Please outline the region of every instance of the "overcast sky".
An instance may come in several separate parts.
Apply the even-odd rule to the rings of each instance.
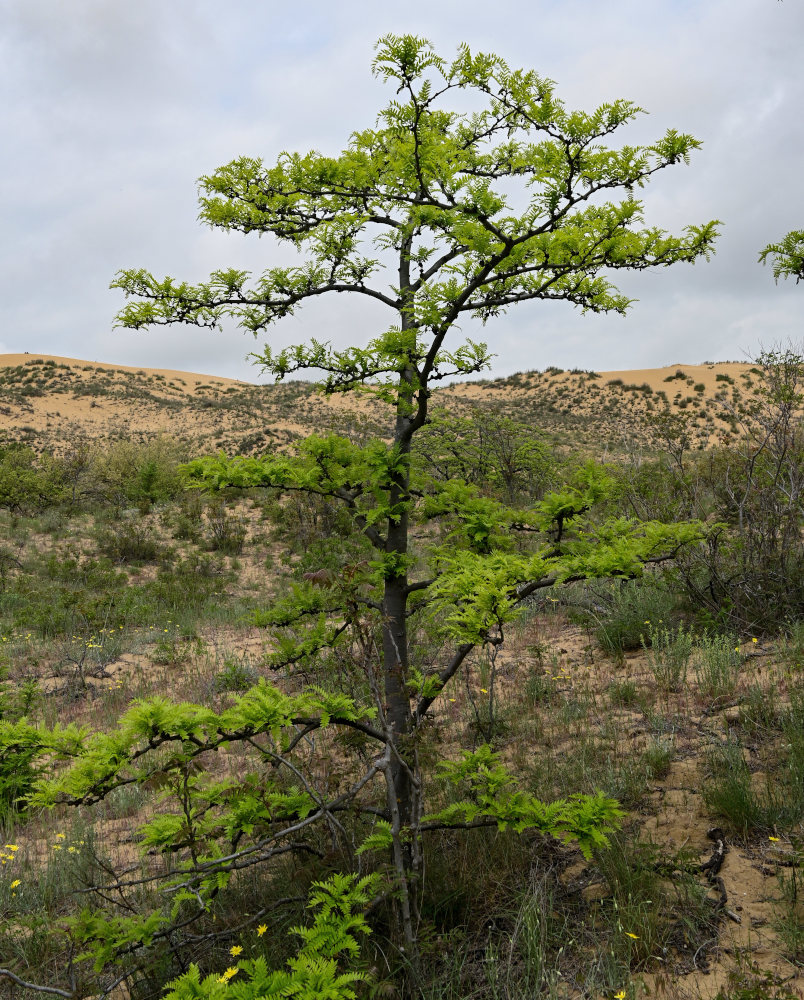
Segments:
[[[245,357],[260,344],[234,326],[218,333],[176,326],[136,332],[112,328],[123,294],[107,288],[117,269],[134,266],[196,282],[218,267],[261,268],[282,262],[284,253],[265,240],[212,231],[198,224],[196,178],[242,154],[273,160],[284,149],[338,154],[357,128],[370,127],[393,91],[370,74],[374,43],[385,32],[422,34],[450,59],[460,41],[553,79],[566,105],[589,110],[604,101],[628,97],[650,113],[621,135],[623,142],[651,141],[672,126],[704,141],[690,165],[665,170],[645,189],[646,221],[673,230],[719,217],[724,231],[712,262],[617,276],[622,290],[636,300],[627,317],[584,315],[566,303],[524,303],[484,328],[466,321],[462,333],[488,342],[496,353],[495,375],[550,365],[611,370],[745,358],[763,347],[804,335],[804,288],[788,280],[775,286],[770,268],[757,264],[758,250],[804,222],[804,0],[494,0],[413,0],[392,6],[359,0],[296,3],[248,0],[0,0],[0,175],[3,215],[0,279],[0,353],[33,351],[134,366],[165,367],[257,380],[258,374]],[[341,345],[362,344],[388,325],[381,311],[337,297],[320,300],[268,332],[272,344],[294,343],[315,336]]]

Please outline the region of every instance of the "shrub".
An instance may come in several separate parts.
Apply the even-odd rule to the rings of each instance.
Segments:
[[[642,645],[647,651],[648,665],[659,688],[666,693],[680,690],[686,679],[687,669],[694,643],[694,635],[681,624],[674,629],[664,625],[658,625],[648,622],[646,632],[641,639]]]
[[[206,511],[206,518],[207,530],[206,537],[207,543],[212,550],[230,555],[238,555],[242,552],[247,533],[247,523],[243,517],[230,511],[223,499],[217,498],[208,504]]]
[[[602,649],[611,655],[619,657],[626,651],[640,649],[647,624],[671,621],[676,601],[670,589],[659,579],[648,577],[641,580],[629,581],[614,581],[603,589],[599,587],[588,587],[595,606],[584,615],[593,625],[595,636]]]
[[[259,678],[259,674],[247,654],[240,657],[231,654],[225,658],[223,668],[217,673],[214,683],[215,690],[219,692],[242,692],[247,691],[255,685]]]
[[[128,518],[120,522],[116,530],[103,532],[99,539],[99,550],[114,562],[121,563],[131,563],[155,561],[162,552],[162,547],[154,537],[152,527],[145,521]]]

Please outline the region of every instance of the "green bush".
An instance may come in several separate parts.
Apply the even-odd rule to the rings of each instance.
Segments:
[[[116,530],[101,533],[99,540],[99,550],[116,563],[134,563],[155,561],[164,549],[153,536],[153,529],[146,521],[129,518],[120,522]]]
[[[143,444],[127,441],[114,443],[105,451],[96,454],[93,462],[92,483],[87,490],[118,510],[130,506],[142,506],[146,508],[152,504],[166,501],[179,495],[184,490],[184,481],[179,467],[186,457],[185,446],[168,438],[158,438]]]
[[[223,692],[244,692],[253,687],[259,679],[259,674],[247,655],[240,657],[232,655],[225,657],[223,668],[215,675],[214,685],[216,691]]]
[[[212,550],[230,555],[238,555],[242,552],[247,533],[247,523],[243,517],[229,510],[224,500],[219,497],[207,504],[206,515],[206,523],[207,527],[206,538],[207,543]]]
[[[641,580],[625,581],[614,581],[604,587],[598,585],[587,588],[593,605],[583,613],[583,617],[592,625],[596,639],[603,650],[610,655],[621,657],[624,652],[639,649],[642,645],[642,638],[652,623],[658,625],[672,620],[676,601],[669,587],[659,579],[648,577]]]

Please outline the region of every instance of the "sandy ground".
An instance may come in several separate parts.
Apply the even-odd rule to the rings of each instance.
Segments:
[[[293,382],[264,386],[191,372],[118,366],[41,354],[0,354],[0,375],[11,379],[0,387],[0,433],[40,450],[63,451],[79,440],[142,440],[163,434],[191,441],[194,450],[252,453],[287,444],[296,436],[331,430],[348,433],[367,421],[381,437],[390,432],[393,414],[369,392],[327,395],[314,392],[308,383]],[[654,406],[679,406],[691,419],[696,436],[706,443],[715,443],[728,428],[724,421],[725,405],[714,397],[729,394],[732,404],[751,391],[750,365],[731,362],[702,365],[675,364],[664,368],[601,372],[593,380],[581,372],[528,372],[506,379],[465,382],[433,390],[431,407],[465,408],[481,402],[503,406],[523,420],[549,430],[551,418],[563,419],[562,414],[599,419],[601,436],[612,440],[637,432]]]

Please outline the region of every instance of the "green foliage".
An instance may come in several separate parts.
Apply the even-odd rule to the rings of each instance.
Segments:
[[[667,692],[680,691],[686,680],[687,670],[695,642],[696,635],[682,624],[673,629],[667,625],[646,624],[643,645],[647,651],[648,666],[660,690]]]
[[[373,71],[404,94],[381,113],[377,130],[357,131],[341,156],[284,154],[273,168],[244,156],[202,179],[201,218],[219,229],[272,234],[307,250],[309,259],[301,265],[268,269],[250,288],[246,271],[220,270],[199,286],[156,279],[139,269],[120,272],[113,285],[138,298],[121,313],[120,322],[133,327],[180,321],[211,327],[230,314],[253,332],[291,314],[305,297],[331,290],[369,294],[394,308],[404,306],[407,328],[391,328],[366,347],[334,352],[323,344],[263,353],[262,360],[279,377],[301,367],[324,369],[329,388],[345,388],[372,380],[392,387],[405,358],[415,364],[429,355],[419,332],[444,330],[444,320],[467,312],[487,320],[522,298],[562,298],[588,309],[625,311],[629,302],[598,273],[602,270],[662,265],[709,255],[717,224],[692,225],[680,239],[641,226],[641,204],[631,195],[655,170],[687,160],[700,143],[671,129],[653,145],[605,151],[597,142],[636,117],[640,109],[629,101],[615,101],[589,113],[565,111],[550,82],[531,72],[512,70],[498,57],[471,53],[465,45],[451,64],[442,60],[423,39],[388,35],[380,41]],[[376,289],[367,283],[381,272],[381,251],[407,245],[406,254],[415,278],[409,295]],[[477,344],[451,353],[441,349],[440,336],[429,366],[441,376],[478,371],[488,354]],[[511,215],[506,197],[493,186],[505,177],[539,178],[523,215]],[[468,115],[441,109],[442,97],[455,87],[489,97],[487,107]],[[620,202],[595,203],[590,195],[624,187],[630,195]],[[362,247],[374,226],[380,228],[370,247]]]
[[[144,444],[132,442],[118,442],[94,458],[92,484],[87,487],[114,507],[123,508],[133,504],[146,506],[177,496],[184,487],[179,472],[179,465],[184,456],[183,445],[168,438],[157,438]]]
[[[0,717],[0,822],[13,815],[19,818],[27,809],[27,800],[32,791],[38,774],[42,769],[40,758],[42,743],[41,734],[24,720],[10,721],[3,717],[4,713]]]
[[[620,658],[624,652],[640,648],[648,625],[652,623],[660,625],[673,619],[676,599],[669,587],[661,579],[646,575],[640,579],[615,582],[607,586],[595,586],[589,590],[589,599],[593,604],[593,609],[584,611],[582,618],[593,625],[595,636],[603,651]]]
[[[768,258],[772,258],[774,279],[778,283],[779,278],[795,277],[797,283],[804,278],[804,230],[798,231],[794,230],[786,234],[780,242],[768,244],[760,253],[759,260],[763,264],[767,263]]]
[[[202,978],[198,966],[193,965],[187,973],[169,984],[165,1000],[221,1000],[230,996],[236,1000],[281,1000],[292,997],[302,1000],[352,1000],[357,996],[354,987],[370,978],[363,972],[342,972],[338,965],[347,957],[353,960],[359,955],[358,935],[368,935],[370,929],[360,909],[366,907],[377,887],[377,875],[359,879],[353,875],[335,874],[325,881],[313,883],[308,906],[315,913],[311,925],[294,927],[289,932],[301,938],[299,950],[287,963],[288,969],[269,971],[264,958],[240,960],[224,972]]]
[[[17,443],[4,444],[0,441],[0,509],[18,511],[28,507],[35,510],[49,506],[58,499],[58,481],[53,477],[46,461],[39,460],[34,451],[27,446]]]
[[[565,841],[577,842],[585,857],[590,858],[593,850],[608,844],[607,836],[619,827],[619,821],[623,814],[617,802],[598,793],[593,796],[578,794],[567,800],[559,800],[546,804],[516,786],[516,781],[488,745],[483,745],[473,752],[464,751],[460,762],[442,762],[439,766],[440,775],[452,786],[467,788],[467,799],[452,802],[440,811],[424,817],[423,823],[446,826],[479,825],[486,821],[493,821],[501,831],[510,827],[520,833],[528,829],[535,829]]]
[[[365,345],[339,349],[318,341],[277,351],[267,345],[254,357],[278,382],[295,371],[318,370],[326,392],[359,390],[390,406],[387,440],[356,441],[335,434],[310,436],[293,453],[194,459],[181,470],[187,483],[210,490],[259,488],[311,498],[313,515],[339,507],[349,520],[342,541],[360,533],[371,557],[348,545],[316,566],[302,553],[308,583],[254,617],[272,630],[272,666],[309,668],[338,653],[360,669],[375,712],[344,695],[310,688],[291,696],[262,681],[223,712],[154,700],[133,705],[114,733],[87,736],[68,768],[38,785],[37,802],[91,801],[128,782],[158,781],[178,803],[141,832],[164,852],[172,849],[181,905],[212,899],[234,868],[272,859],[286,830],[301,838],[318,820],[340,829],[334,809],[363,809],[377,822],[365,845],[391,848],[393,936],[407,958],[410,995],[418,991],[418,862],[425,825],[421,818],[423,722],[474,646],[500,642],[529,593],[574,579],[641,576],[645,562],[665,559],[707,535],[699,521],[673,525],[601,514],[617,493],[611,472],[591,463],[568,476],[553,476],[543,448],[516,422],[489,411],[473,429],[441,419],[428,429],[430,389],[440,380],[481,371],[490,364],[490,349],[472,341],[447,349],[447,336],[466,316],[487,322],[521,300],[564,300],[585,310],[624,313],[631,303],[608,279],[618,269],[645,269],[709,257],[718,223],[688,226],[679,237],[643,224],[643,207],[634,195],[656,172],[687,160],[700,143],[672,129],[650,146],[603,146],[641,110],[623,99],[586,113],[566,110],[550,81],[462,45],[452,63],[441,58],[423,38],[389,35],[379,41],[372,71],[397,92],[370,130],[355,131],[340,155],[282,153],[274,165],[243,156],[201,179],[201,220],[221,230],[271,235],[299,252],[295,262],[253,276],[238,269],[219,270],[198,285],[156,278],[140,268],[119,272],[113,284],[130,299],[117,320],[130,328],[181,322],[214,328],[230,317],[255,335],[323,293],[363,295],[389,309],[389,323]],[[431,824],[535,828],[578,843],[588,856],[617,825],[621,812],[611,798],[576,795],[548,805],[517,789],[487,747],[443,767],[446,781],[469,786],[469,797],[427,818]],[[332,724],[379,753],[358,755],[352,787],[332,797],[319,788],[293,752],[308,735]],[[252,967],[263,980],[260,991],[349,996],[353,979],[338,980],[334,955],[303,951],[287,975]],[[253,769],[219,782],[205,773],[200,758],[232,742],[257,759]],[[464,440],[489,472],[483,482],[456,479],[456,441]],[[439,642],[456,647],[438,671],[420,654],[416,636],[425,634],[433,650]],[[143,502],[159,497],[160,475],[148,465],[137,476]],[[195,973],[181,998],[230,987]],[[512,209],[511,182],[524,195],[519,210]],[[448,106],[453,90],[461,93],[462,112]],[[426,542],[413,545],[417,523]]]

